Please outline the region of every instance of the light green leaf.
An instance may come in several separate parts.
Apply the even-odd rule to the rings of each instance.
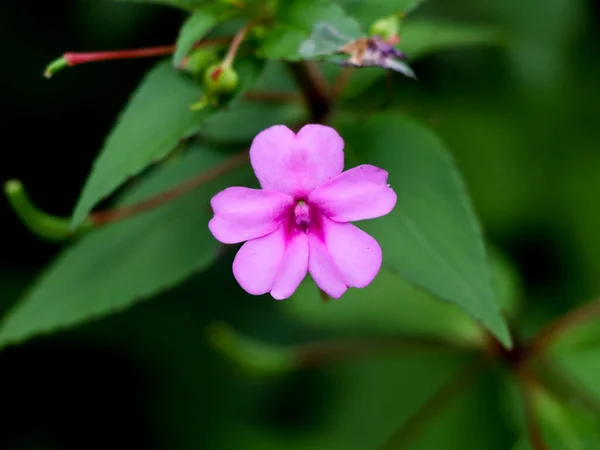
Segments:
[[[541,438],[548,449],[557,450],[595,450],[600,448],[600,420],[589,413],[561,403],[551,395],[545,392],[540,391],[535,393],[534,402],[535,419],[541,431]],[[528,435],[524,433],[512,450],[534,450]]]
[[[347,147],[359,157],[350,164],[360,162],[369,163],[389,171],[389,182],[399,197],[395,210],[385,217],[364,222],[361,226],[379,241],[383,250],[384,264],[391,270],[399,272],[408,280],[442,299],[455,304],[486,327],[506,346],[511,346],[511,338],[494,294],[480,227],[461,178],[450,155],[440,140],[426,128],[404,116],[392,113],[375,115],[363,122],[355,122],[341,128]]]
[[[202,96],[202,88],[183,75],[176,72],[168,61],[163,61],[151,70],[133,95],[107,139],[104,147],[96,159],[92,172],[87,181],[75,209],[72,220],[72,225],[77,227],[86,218],[90,210],[102,199],[111,193],[129,178],[139,173],[148,166],[163,158],[174,149],[181,139],[191,135],[198,129],[202,120],[208,115],[206,111],[194,112],[190,111],[190,105]]]
[[[282,305],[283,310],[295,319],[312,326],[328,328],[337,331],[375,333],[379,334],[433,336],[473,347],[484,344],[486,337],[482,327],[455,305],[440,302],[428,294],[414,287],[401,277],[384,268],[369,287],[364,289],[351,289],[339,300],[332,300],[325,305],[321,299],[316,284],[311,280],[305,280],[296,292],[292,299]],[[517,284],[510,267],[500,256],[498,251],[490,254],[494,290],[498,298],[502,300],[502,306],[514,311],[518,296]]]
[[[176,44],[176,50],[173,56],[173,63],[175,67],[179,67],[183,59],[193,47],[196,42],[205,37],[207,33],[225,17],[223,5],[218,4],[206,7],[196,11],[186,20],[181,29]]]
[[[363,0],[342,0],[341,3],[348,13],[363,25],[366,30],[377,20],[395,14],[408,14],[415,10],[418,6],[426,0],[381,0],[366,2]]]
[[[359,24],[345,13],[339,5],[325,0],[294,0],[281,4],[277,24],[268,33],[258,51],[263,57],[273,59],[298,60],[302,59],[298,52],[303,42],[309,38],[315,24],[321,22],[330,25],[341,34],[353,37],[358,37],[363,34]]]
[[[209,266],[217,257],[218,244],[209,231],[207,225],[212,214],[209,205],[210,198],[222,188],[249,175],[246,169],[192,191],[158,208],[92,231],[67,249],[42,275],[33,287],[4,318],[0,331],[0,346],[20,342],[33,336],[52,332],[121,311],[163,290],[173,287],[194,273]],[[141,181],[123,200],[122,205],[135,204],[195,176],[225,160],[228,155],[206,148],[201,148],[196,151],[190,152],[160,168]]]

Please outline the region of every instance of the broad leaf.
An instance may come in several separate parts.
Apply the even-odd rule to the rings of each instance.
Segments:
[[[109,136],[95,163],[74,211],[72,222],[73,226],[79,225],[98,202],[111,193],[129,178],[137,174],[150,165],[163,158],[176,147],[180,140],[194,133],[207,115],[207,111],[191,112],[189,107],[202,96],[202,88],[183,75],[176,72],[168,61],[164,61],[151,70],[132,97]]]
[[[167,60],[156,66],[148,75],[134,94],[108,138],[104,147],[95,162],[94,166],[76,206],[72,220],[72,227],[79,225],[87,216],[90,210],[102,199],[110,194],[128,179],[169,154],[185,138],[198,132],[204,120],[219,109],[208,107],[198,112],[192,112],[189,106],[201,98],[203,89],[189,78],[177,72]],[[236,65],[240,79],[240,86],[230,101],[235,102],[249,85],[254,82],[258,74],[257,65],[249,61],[242,61]]]
[[[138,302],[179,283],[197,271],[204,269],[217,258],[218,244],[209,231],[207,225],[212,214],[209,205],[210,198],[223,187],[240,180],[236,177],[249,175],[242,169],[232,180],[232,175],[197,189],[178,198],[165,205],[134,217],[94,230],[67,249],[42,275],[34,286],[5,317],[0,330],[0,345],[19,342],[32,336],[55,331],[124,310]],[[143,180],[123,201],[123,205],[134,204],[187,180],[225,160],[228,155],[201,147],[158,169]]]
[[[203,8],[193,13],[185,22],[180,30],[176,45],[176,50],[173,56],[173,63],[175,67],[179,67],[183,59],[193,47],[196,42],[205,37],[207,33],[225,17],[225,10],[223,4],[218,4]]]
[[[485,332],[475,321],[454,305],[440,302],[406,282],[403,278],[384,268],[369,287],[364,289],[351,289],[338,301],[332,300],[327,304],[323,304],[316,285],[312,280],[305,280],[291,300],[282,305],[285,311],[297,320],[318,327],[323,327],[338,331],[359,332],[396,335],[408,335],[433,336],[474,346],[485,343]],[[514,310],[518,297],[517,283],[510,268],[495,251],[490,261],[494,289],[503,309]]]
[[[277,24],[267,33],[259,52],[263,57],[273,59],[298,60],[302,59],[298,52],[303,44],[310,36],[316,23],[323,23],[329,25],[341,34],[356,38],[362,35],[360,25],[353,19],[349,17],[339,5],[323,0],[295,0],[288,2],[282,3],[278,16]]]
[[[461,178],[450,155],[440,140],[427,129],[402,115],[389,113],[376,115],[361,123],[353,123],[341,128],[351,155],[357,155],[347,163],[354,165],[358,162],[372,164],[389,171],[389,182],[399,197],[394,210],[385,217],[363,222],[362,227],[379,241],[383,250],[384,263],[390,270],[398,272],[411,282],[425,289],[441,299],[454,303],[485,326],[506,346],[511,346],[511,339],[494,294],[480,227]]]

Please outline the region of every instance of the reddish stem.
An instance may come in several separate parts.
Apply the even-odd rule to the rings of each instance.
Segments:
[[[536,389],[537,381],[526,372],[523,370],[517,372],[517,377],[521,390],[524,405],[526,426],[531,445],[534,450],[551,450],[544,441],[543,436],[535,415],[534,400],[533,401],[534,390]]]
[[[534,357],[544,352],[553,342],[567,331],[597,318],[600,314],[600,299],[584,305],[560,317],[546,326],[539,332],[530,345],[529,350],[529,356]]]
[[[173,54],[176,49],[175,45],[162,46],[146,48],[109,51],[95,52],[67,52],[62,56],[67,62],[68,66],[73,66],[85,63],[111,60],[144,58],[162,56]],[[197,43],[193,48],[199,48],[208,47],[226,44],[231,41],[231,37],[221,37],[223,38],[208,39]]]
[[[225,173],[245,163],[249,160],[249,155],[248,151],[244,151],[235,155],[212,169],[202,173],[195,177],[169,190],[162,192],[155,196],[142,201],[133,205],[92,213],[89,219],[94,226],[99,226],[122,220],[159,207],[203,185],[216,179]]]

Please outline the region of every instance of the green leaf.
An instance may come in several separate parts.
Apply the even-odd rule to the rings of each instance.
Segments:
[[[393,14],[408,14],[417,8],[417,7],[426,0],[381,0],[366,2],[363,0],[341,0],[343,6],[349,14],[361,23],[365,29],[369,28],[374,21]]]
[[[302,59],[298,52],[303,42],[309,38],[315,24],[321,22],[326,23],[342,34],[357,38],[362,34],[360,25],[353,19],[347,15],[339,5],[325,0],[293,0],[281,4],[278,14],[277,23],[266,35],[261,46],[258,51],[261,56],[272,59],[298,60]]]
[[[183,59],[193,47],[196,42],[205,37],[207,33],[225,17],[225,12],[224,5],[218,4],[203,8],[195,12],[186,20],[181,29],[176,44],[176,50],[173,56],[173,66],[179,67]]]
[[[292,299],[282,305],[283,310],[293,318],[311,326],[328,328],[337,332],[343,331],[399,335],[433,336],[474,347],[484,345],[486,337],[482,327],[455,305],[440,302],[428,294],[416,288],[399,276],[384,268],[369,287],[364,289],[350,289],[339,301],[333,300],[324,305],[313,280],[305,280],[296,292]],[[512,311],[515,307],[519,293],[513,271],[496,251],[490,254],[494,290],[498,298],[502,300],[502,306]]]
[[[104,147],[95,161],[94,166],[76,206],[72,220],[73,228],[83,222],[92,208],[129,178],[139,173],[148,166],[163,158],[176,147],[180,140],[194,133],[207,115],[207,111],[191,112],[190,105],[201,97],[203,89],[186,77],[176,72],[167,60],[158,64],[145,78],[132,97],[106,141]]]
[[[535,419],[541,432],[541,437],[546,447],[553,450],[595,450],[600,448],[600,422],[597,418],[584,411],[561,403],[551,395],[540,390],[535,392],[534,403]],[[534,450],[528,435],[524,434],[512,450]]]
[[[356,122],[340,128],[350,150],[358,152],[360,162],[369,163],[389,171],[389,182],[399,197],[395,210],[385,217],[364,222],[362,227],[379,241],[383,250],[384,263],[390,270],[399,272],[408,280],[442,299],[455,304],[486,327],[506,346],[511,346],[511,339],[494,294],[480,227],[461,178],[450,155],[440,140],[426,128],[402,115],[388,113],[375,115],[363,122]]]
[[[428,55],[432,53],[450,49],[480,45],[496,45],[502,43],[504,35],[494,28],[486,26],[478,26],[458,23],[423,20],[406,20],[401,29],[401,47],[411,61]]]
[[[42,275],[33,287],[4,318],[0,331],[0,346],[19,342],[33,336],[52,332],[121,311],[163,290],[173,287],[194,273],[209,266],[217,257],[218,244],[209,231],[207,225],[212,214],[209,205],[210,198],[219,190],[248,175],[247,168],[229,176],[208,184],[155,209],[92,231],[65,251]],[[124,199],[121,205],[130,205],[153,196],[213,167],[226,159],[228,155],[206,148],[200,148],[160,167],[137,185]]]

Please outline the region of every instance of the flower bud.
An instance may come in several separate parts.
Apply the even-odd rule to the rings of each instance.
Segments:
[[[399,34],[399,21],[397,15],[393,15],[384,17],[374,22],[371,26],[369,31],[371,35],[377,35],[381,37],[385,40],[388,40],[393,38]]]
[[[233,92],[238,85],[238,76],[236,71],[230,66],[222,64],[216,64],[211,66],[206,70],[204,78],[205,85],[208,91],[212,93],[216,93],[220,94]]]
[[[206,67],[213,63],[217,60],[217,55],[214,49],[205,49],[201,48],[193,51],[188,56],[185,61],[184,68],[189,72],[195,75],[199,75],[204,71]]]

